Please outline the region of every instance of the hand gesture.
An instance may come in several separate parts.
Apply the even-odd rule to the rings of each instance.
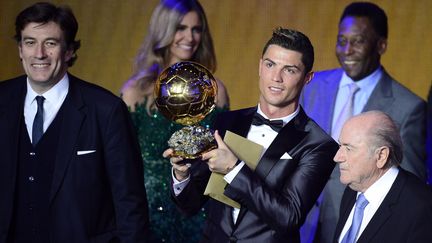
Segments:
[[[238,158],[232,152],[224,142],[216,130],[214,136],[218,146],[218,148],[210,151],[202,155],[202,160],[208,160],[207,162],[210,171],[219,173],[226,174],[232,170],[236,165]]]
[[[191,166],[191,164],[189,163],[179,163],[184,159],[180,157],[172,157],[174,151],[171,147],[163,152],[163,157],[165,158],[169,158],[174,172],[174,175],[178,181],[182,181],[186,179],[189,175],[190,174],[189,169]]]

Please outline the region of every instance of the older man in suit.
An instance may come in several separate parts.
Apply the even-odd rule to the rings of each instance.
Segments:
[[[202,242],[300,242],[298,230],[324,186],[334,166],[331,160],[337,149],[337,143],[305,114],[298,101],[302,88],[312,78],[313,48],[308,38],[298,31],[278,28],[265,46],[259,64],[259,80],[260,96],[258,106],[220,114],[214,126],[218,131],[214,134],[218,144],[218,148],[202,155],[202,160],[208,163],[198,162],[190,167],[179,162],[180,158],[171,158],[174,173],[173,180],[173,198],[182,211],[189,214],[196,213],[200,208],[201,204],[209,199],[203,192],[211,172],[221,173],[228,184],[224,189],[224,195],[240,203],[242,209],[236,209],[210,198],[209,211]],[[254,171],[237,158],[222,140],[219,132],[223,135],[228,130],[238,134],[260,144],[266,149]],[[166,150],[165,157],[171,154],[173,150]]]
[[[22,11],[16,18],[16,37],[20,56],[26,75],[0,83],[0,220],[0,242],[145,242],[148,226],[147,204],[143,178],[142,162],[137,141],[127,108],[121,100],[107,90],[81,80],[67,73],[68,68],[76,58],[75,52],[79,47],[79,42],[75,40],[78,24],[71,10],[66,7],[58,7],[49,3],[36,3]]]
[[[350,243],[355,242],[375,243],[388,242],[412,242],[421,243],[432,242],[432,192],[425,183],[411,173],[399,167],[403,156],[401,139],[396,125],[388,115],[379,111],[370,111],[354,117],[347,121],[342,130],[339,141],[341,145],[334,159],[340,166],[340,181],[347,186],[342,199],[339,219],[334,238],[334,242]]]
[[[388,30],[386,14],[380,7],[372,3],[364,2],[354,2],[346,7],[340,19],[336,45],[336,55],[340,64],[341,68],[319,72],[315,74],[314,79],[304,88],[301,102],[307,114],[314,120],[330,135],[337,140],[344,121],[351,116],[370,110],[381,110],[390,115],[400,128],[404,150],[404,158],[401,167],[417,175],[421,180],[426,181],[425,144],[426,124],[426,106],[424,101],[392,78],[380,64],[380,58],[386,51]],[[316,242],[329,243],[334,232],[344,186],[339,181],[339,171],[337,165],[318,203],[319,211],[319,221]],[[318,208],[314,208],[308,218],[306,225],[315,225],[312,219],[317,217]],[[309,232],[301,235],[308,236]],[[306,237],[302,237],[306,243]]]

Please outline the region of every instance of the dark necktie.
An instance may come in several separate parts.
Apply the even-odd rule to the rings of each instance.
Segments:
[[[44,114],[43,107],[43,103],[45,99],[43,96],[38,96],[36,97],[37,105],[37,112],[34,119],[33,123],[32,134],[32,144],[35,145],[36,145],[42,136],[43,134],[43,112]]]
[[[260,126],[261,125],[266,125],[270,127],[275,131],[278,132],[282,129],[283,125],[283,120],[270,120],[265,118],[261,115],[257,113],[255,113],[252,121],[252,125]]]

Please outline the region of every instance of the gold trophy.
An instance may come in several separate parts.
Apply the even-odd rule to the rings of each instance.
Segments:
[[[200,64],[192,62],[179,62],[167,68],[159,75],[155,85],[154,93],[155,95],[155,103],[159,111],[168,119],[186,126],[173,134],[168,142],[169,147],[174,148],[174,155],[188,159],[193,159],[197,158],[202,154],[216,147],[216,143],[211,130],[196,124],[214,109],[217,95],[217,84],[215,79],[209,70]]]

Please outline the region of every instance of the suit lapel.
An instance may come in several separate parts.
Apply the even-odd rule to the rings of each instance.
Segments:
[[[254,115],[257,110],[257,107],[256,107],[248,109],[244,110],[245,111],[240,114],[242,116],[236,119],[235,120],[235,124],[228,130],[244,137],[247,137],[252,121]],[[247,211],[247,208],[243,207],[240,208],[240,211],[235,224],[234,224],[232,216],[232,207],[226,206],[225,209],[225,213],[230,215],[227,215],[230,220],[230,224],[233,229],[236,228],[241,221]]]
[[[274,140],[264,154],[258,164],[255,172],[261,177],[259,178],[265,179],[270,171],[273,167],[279,160],[285,152],[289,152],[306,136],[306,132],[304,130],[305,123],[307,122],[307,117],[302,108],[301,107],[298,115],[282,128]]]
[[[382,77],[378,83],[377,84],[364,108],[363,107],[363,112],[373,110],[381,110],[385,112],[386,112],[391,108],[394,101],[391,84],[392,82],[392,78],[386,73],[388,72],[383,71],[383,73]]]
[[[345,225],[351,211],[356,201],[357,192],[356,192],[351,189],[347,187],[346,187],[341,203],[341,209],[342,209],[336,228],[334,238],[335,236],[334,242],[338,242],[339,237],[342,232],[342,230]]]
[[[252,121],[254,115],[257,110],[257,107],[256,107],[245,110],[241,115],[242,117],[235,120],[236,122],[230,130],[235,133],[241,136],[246,137],[250,129]]]
[[[319,109],[326,109],[324,110],[316,111],[320,114],[323,114],[326,118],[324,129],[328,134],[331,134],[332,123],[332,119],[334,115],[334,109],[336,101],[337,94],[339,89],[339,85],[342,77],[343,71],[342,69],[336,69],[334,73],[333,71],[329,76],[327,76],[325,80],[327,85],[327,88],[325,92],[320,91],[319,93],[327,97],[324,97],[317,102],[328,102],[328,104],[326,104],[318,105]]]
[[[255,171],[258,175],[258,176],[264,180],[273,167],[279,160],[284,153],[290,151],[306,136],[306,132],[304,131],[304,127],[308,119],[308,118],[301,107],[299,114],[283,127],[278,134],[259,162]],[[247,208],[241,207],[235,226],[236,227],[241,221],[247,212]],[[246,136],[250,126],[251,122],[250,122],[246,129],[242,127],[243,131],[246,130]],[[252,122],[253,112],[249,119]]]
[[[242,213],[242,211],[245,211],[245,208],[243,207],[240,208],[240,211],[236,222],[234,225],[233,212],[233,207],[232,207],[225,205],[223,208],[223,214],[226,216],[223,218],[227,219],[230,229],[232,229],[236,228],[238,224],[237,224],[240,220],[240,216]],[[226,231],[229,232],[229,230]]]
[[[320,127],[321,127],[329,134],[331,133],[332,121],[337,94],[343,71],[342,69],[335,69],[328,74],[322,73],[317,74],[313,81],[307,85],[311,85],[310,88],[306,86],[305,93],[308,97],[304,97],[305,109],[310,117],[317,122]]]
[[[76,142],[82,122],[84,121],[85,115],[82,111],[84,104],[79,90],[76,86],[75,79],[72,75],[69,75],[70,82],[69,85],[69,92],[62,106],[64,118],[61,124],[59,137],[61,141],[56,152],[55,167],[50,195],[50,203],[51,203],[62,182],[68,166],[75,152]]]
[[[12,92],[6,95],[6,97],[1,97],[0,100],[3,100],[0,106],[0,144],[1,148],[4,153],[0,155],[3,170],[0,173],[4,182],[10,185],[7,190],[2,192],[4,198],[0,199],[7,203],[2,204],[7,205],[9,209],[7,215],[2,215],[5,219],[9,219],[12,217],[17,171],[18,161],[19,141],[21,129],[21,126],[25,126],[24,122],[24,102],[27,90],[26,87],[26,75],[11,81],[16,83],[16,89]]]
[[[15,98],[16,94],[11,94],[11,96],[14,96],[9,99],[10,103],[9,110],[5,114],[8,121],[8,125],[6,128],[5,133],[1,133],[10,140],[11,147],[9,151],[11,155],[11,159],[13,171],[16,172],[16,169],[18,158],[17,159],[18,152],[20,133],[21,127],[25,121],[24,120],[24,114],[23,116],[24,108],[24,102],[27,91],[26,83],[26,79],[23,78],[15,82],[19,82],[19,92],[17,92],[19,98]],[[11,135],[5,135],[9,133]]]
[[[378,209],[360,236],[358,240],[360,242],[371,242],[372,238],[378,233],[381,227],[388,219],[392,214],[392,206],[398,202],[399,198],[404,186],[406,179],[405,175],[402,169],[399,169],[399,173],[397,177],[390,190],[386,196]]]

